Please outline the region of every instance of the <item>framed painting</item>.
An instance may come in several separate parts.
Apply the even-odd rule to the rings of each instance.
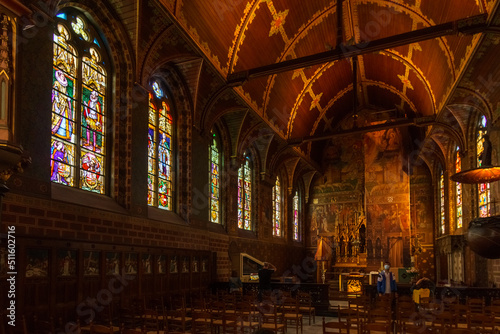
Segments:
[[[105,262],[105,267],[106,275],[116,275],[120,274],[120,254],[117,252],[108,252],[106,253]]]
[[[189,257],[187,256],[183,256],[182,259],[182,273],[188,273],[189,271]]]
[[[204,257],[201,261],[201,272],[207,272],[208,270],[208,260],[205,258]]]
[[[67,277],[76,276],[77,260],[77,254],[76,250],[69,250],[59,249],[57,252],[57,258],[58,276]]]
[[[149,275],[153,273],[152,265],[153,261],[153,256],[150,254],[142,254],[141,262],[142,268],[142,273],[145,275]]]
[[[100,273],[100,252],[98,251],[84,251],[83,254],[83,272],[84,276],[98,276]]]
[[[169,272],[172,273],[178,273],[178,261],[177,256],[172,256],[170,260],[170,267]]]
[[[199,261],[198,257],[194,256],[192,259],[191,266],[192,264],[192,272],[195,273],[199,272]]]
[[[157,273],[160,274],[165,274],[166,272],[166,256],[164,255],[158,255],[156,259],[157,269]]]
[[[136,253],[126,253],[125,256],[125,272],[128,274],[136,274],[138,271],[138,254]]]
[[[45,249],[26,249],[26,269],[25,276],[28,278],[44,278],[48,277],[49,267],[49,250]]]

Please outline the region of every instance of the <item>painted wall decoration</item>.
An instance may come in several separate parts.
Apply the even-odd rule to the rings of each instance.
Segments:
[[[341,140],[331,141],[326,148],[322,161],[323,177],[318,177],[314,180],[307,219],[310,223],[308,245],[313,246],[317,246],[317,236],[331,236],[338,235],[339,228],[344,224],[355,219],[361,210],[363,203],[362,197],[364,173],[363,172],[363,142],[359,137],[346,137]],[[347,142],[352,143],[351,147],[344,144]]]
[[[410,247],[417,240],[428,248],[433,239],[432,226],[432,204],[428,192],[418,193],[414,200],[410,203],[411,186],[402,143],[402,135],[398,129],[389,129],[365,134],[361,137],[346,137],[330,142],[325,151],[322,166],[324,171],[321,177],[316,177],[313,181],[309,202],[307,219],[310,227],[308,231],[307,246],[316,247],[320,236],[337,246],[332,257],[334,266],[356,265],[378,270],[381,261],[390,261],[393,267],[410,267],[411,257],[415,250]],[[425,257],[426,272],[430,272],[433,268],[429,258]],[[419,175],[418,182],[429,184],[427,177]],[[355,252],[353,235],[359,238],[359,245]],[[358,229],[358,234],[351,233],[354,228]],[[360,254],[360,260],[355,254]]]
[[[410,232],[410,198],[409,194],[410,186],[410,178],[404,170],[404,163],[401,134],[398,129],[389,129],[380,131],[364,134],[365,170],[365,180],[367,211],[368,222],[376,229],[381,227],[381,240],[384,250],[381,255],[385,260],[390,261],[393,267],[410,266],[410,253],[409,246],[404,241]]]

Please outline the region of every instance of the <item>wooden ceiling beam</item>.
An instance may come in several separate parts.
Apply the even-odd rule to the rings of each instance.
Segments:
[[[325,135],[315,136],[309,136],[297,138],[292,138],[287,141],[289,145],[294,146],[300,145],[306,142],[326,140],[334,138],[341,137],[354,134],[360,134],[382,130],[402,127],[411,126],[417,126],[419,127],[442,124],[435,121],[435,116],[425,116],[427,117],[411,118],[405,118],[384,123],[375,125],[358,128],[356,127],[348,130],[340,131]]]
[[[351,45],[339,44],[334,49],[316,54],[302,57],[234,73],[228,75],[227,80],[227,84],[231,86],[240,86],[246,81],[251,79],[321,64],[328,62],[379,51],[448,35],[457,34],[472,34],[483,32],[488,28],[487,21],[487,14],[481,14],[475,16],[433,26],[376,40]]]

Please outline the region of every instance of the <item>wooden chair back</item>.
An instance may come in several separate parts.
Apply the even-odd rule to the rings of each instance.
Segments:
[[[323,334],[336,333],[349,333],[349,329],[346,323],[341,322],[339,321],[335,321],[325,322],[325,318],[323,316],[323,321],[322,326],[323,330]]]

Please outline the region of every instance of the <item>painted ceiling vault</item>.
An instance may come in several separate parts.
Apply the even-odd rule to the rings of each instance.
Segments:
[[[466,137],[466,125],[472,112],[480,112],[494,119],[499,105],[500,87],[495,80],[500,77],[500,67],[496,66],[500,52],[500,17],[497,0],[346,0],[332,1],[266,0],[159,0],[162,6],[199,48],[225,83],[254,113],[256,121],[261,122],[274,131],[273,139],[285,144],[314,165],[327,139],[368,127],[399,122],[406,126],[409,138],[430,141],[419,148],[445,147],[452,141],[462,145]],[[205,109],[202,113],[210,113],[210,108],[221,107],[218,95],[223,88],[202,99],[199,95],[197,109]],[[246,122],[251,133],[252,121],[241,121],[237,131]],[[227,107],[226,114],[236,114],[236,110]],[[203,83],[199,82],[198,95],[203,91]],[[210,107],[200,105],[205,100]]]

